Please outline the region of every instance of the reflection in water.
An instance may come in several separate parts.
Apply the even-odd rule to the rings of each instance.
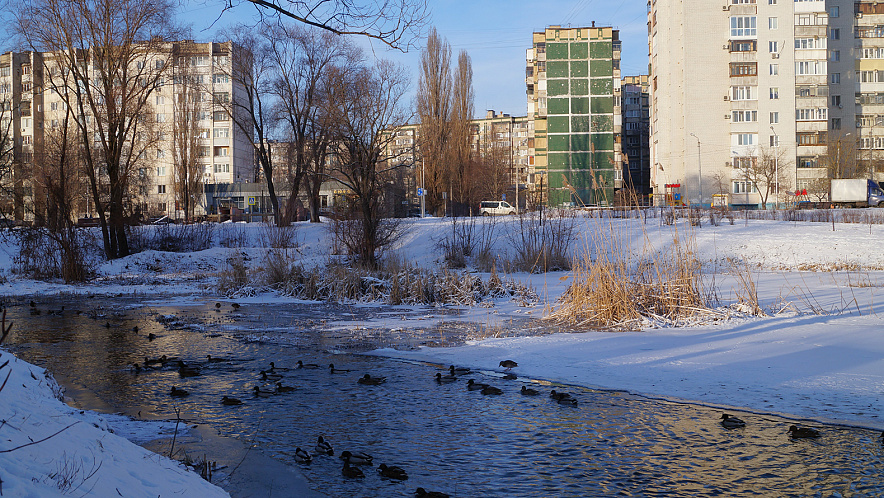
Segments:
[[[345,315],[354,311],[322,306],[246,307],[240,312],[212,307],[172,309],[123,308],[125,303],[101,303],[116,312],[97,310],[97,302],[67,303],[67,310],[91,306],[86,313],[65,312],[62,316],[27,316],[17,307],[11,347],[20,357],[51,369],[63,384],[85,386],[113,409],[131,413],[141,410],[169,417],[179,407],[183,417],[213,425],[224,434],[252,441],[276,458],[302,469],[313,487],[331,495],[411,496],[418,485],[460,496],[566,496],[635,495],[695,496],[788,495],[881,495],[884,491],[882,444],[874,431],[826,426],[820,440],[790,440],[785,433],[791,422],[774,417],[740,414],[749,426],[729,431],[718,425],[719,411],[696,406],[655,402],[620,394],[528,382],[543,393],[535,398],[518,394],[524,379],[508,382],[489,372],[462,377],[458,383],[440,385],[432,380],[438,366],[342,353],[387,345],[412,345],[429,341],[453,343],[484,332],[474,327],[411,334],[400,331],[327,332],[315,328],[315,316]],[[410,479],[404,483],[382,479],[370,468],[363,480],[344,479],[338,454],[343,450],[364,451],[374,456],[374,462],[405,467]],[[134,373],[130,364],[166,354],[201,368],[200,376],[182,379],[171,362],[164,368]],[[295,447],[312,448],[320,434],[335,445],[336,457],[316,457],[309,466],[294,463]],[[280,382],[297,388],[294,392],[255,398],[253,386],[272,391],[277,380],[261,381],[258,373],[272,361],[276,364]],[[571,392],[581,401],[576,409],[555,403],[545,395],[553,388]],[[468,377],[502,388],[503,396],[485,396],[464,386]],[[352,372],[332,374],[327,368],[294,370],[297,359],[327,367],[329,363]],[[362,386],[355,381],[365,373],[389,379],[382,386]],[[244,400],[243,406],[221,406],[224,394]],[[168,396],[172,385],[192,393],[184,399]],[[202,328],[174,328],[178,319]],[[174,324],[168,329],[155,318],[175,314],[161,321]],[[228,361],[207,362],[206,354]]]

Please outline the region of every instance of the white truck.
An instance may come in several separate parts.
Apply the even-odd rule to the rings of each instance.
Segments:
[[[831,179],[830,200],[833,204],[841,206],[866,207],[866,206],[877,207],[884,201],[884,191],[874,180],[864,179]]]

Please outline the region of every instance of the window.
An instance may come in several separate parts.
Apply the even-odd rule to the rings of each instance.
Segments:
[[[730,52],[749,52],[756,51],[757,47],[757,42],[754,40],[741,40],[737,41],[732,41],[730,45]]]
[[[842,106],[841,100],[841,96],[839,95],[835,95],[831,96],[832,105],[841,108]]]
[[[779,136],[775,134],[776,135],[770,135],[769,139],[769,143],[770,147],[779,147]]]
[[[157,210],[160,212],[165,212],[166,210],[166,203],[157,203]]]
[[[840,60],[840,50],[831,50],[829,54],[829,60],[833,62],[839,62]]]
[[[166,185],[158,185],[157,188],[157,193],[160,194],[165,194],[166,192]]]
[[[768,0],[769,5],[777,5],[777,0]]]
[[[749,133],[741,133],[739,134],[734,134],[732,139],[733,145],[744,146],[748,146],[755,145],[757,141],[756,139],[757,135]]]
[[[825,145],[826,141],[826,132],[802,132],[797,134],[797,144],[800,146],[804,146]]]
[[[227,103],[230,101],[228,92],[216,92],[213,94],[214,102],[217,103]]]
[[[757,122],[757,111],[750,111],[732,111],[732,122]]]
[[[743,100],[757,100],[757,97],[755,87],[747,86],[733,86],[732,89],[732,94],[731,98],[736,101]]]
[[[224,84],[229,83],[229,76],[226,74],[214,74],[213,77],[213,83],[218,84]]]
[[[157,176],[166,176],[166,167],[164,166],[158,166],[157,169]]]
[[[776,17],[770,17],[769,20],[769,29],[772,30],[776,30],[778,27],[778,18]]]
[[[156,60],[155,63],[155,68],[159,70],[163,68],[165,63],[165,61],[163,60]]]
[[[825,121],[827,118],[827,113],[828,109],[824,107],[825,108],[814,108],[796,109],[796,121]]]
[[[752,183],[747,181],[733,181],[733,194],[743,194],[752,192],[753,193],[757,192],[757,191]]]
[[[207,66],[210,64],[210,60],[208,56],[194,56],[190,58],[191,66]]]
[[[831,73],[831,77],[830,80],[832,84],[840,84],[841,78],[841,77],[840,73]]]
[[[757,36],[757,22],[755,16],[736,16],[730,18],[731,24],[731,37],[753,37]]]
[[[157,113],[156,116],[156,122],[159,123],[165,123],[166,121],[166,114],[162,113]]]
[[[770,75],[778,75],[778,64],[770,64]]]
[[[730,63],[730,76],[734,77],[741,76],[757,76],[757,63]]]
[[[157,95],[156,98],[156,104],[159,105],[164,105],[165,103],[165,97],[161,95]]]
[[[229,173],[230,171],[230,165],[228,164],[215,164],[214,167],[214,172],[217,173]]]
[[[830,39],[835,40],[840,40],[840,28],[830,28],[829,35]]]
[[[779,99],[778,87],[771,87],[769,93],[769,97],[772,101],[773,100]]]
[[[210,147],[206,146],[200,146],[198,149],[198,157],[209,157],[210,153]]]
[[[229,138],[230,136],[230,132],[229,128],[214,128],[213,134],[214,138]]]
[[[778,47],[778,41],[769,41],[769,52],[772,53],[777,53],[779,52]]]
[[[816,157],[808,156],[801,156],[797,158],[797,168],[818,168],[818,161]]]
[[[832,118],[831,121],[831,129],[834,130],[840,130],[841,128],[841,118]]]
[[[156,158],[159,159],[165,158],[165,152],[161,149],[157,149],[156,152]]]
[[[739,169],[750,169],[754,168],[757,164],[757,157],[751,156],[744,156],[740,157],[738,156],[733,158],[733,167]]]
[[[200,129],[198,133],[198,138],[206,139],[210,138],[210,133],[211,133],[209,129]]]
[[[826,61],[798,61],[795,63],[796,67],[796,75],[818,75],[827,73],[827,65]]]
[[[215,111],[213,117],[214,121],[227,121],[229,120],[229,116],[227,112],[225,111]]]
[[[779,123],[779,113],[777,112],[770,112],[770,123],[773,124]]]
[[[803,50],[818,49],[823,49],[827,47],[827,43],[825,38],[819,38],[816,37],[812,38],[795,38],[795,49]]]
[[[840,14],[838,6],[833,6],[829,8],[829,16],[833,18],[838,18]]]
[[[229,147],[215,147],[214,155],[217,157],[228,157],[229,155]]]

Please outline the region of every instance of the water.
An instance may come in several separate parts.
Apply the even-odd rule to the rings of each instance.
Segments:
[[[465,338],[526,333],[523,327],[492,331],[473,326],[452,325],[441,330],[325,331],[318,327],[322,320],[355,318],[400,311],[353,309],[325,305],[246,306],[235,312],[225,303],[220,310],[209,303],[200,307],[149,307],[122,300],[86,299],[65,303],[65,312],[49,316],[48,309],[60,309],[61,303],[39,303],[40,316],[29,315],[26,304],[10,309],[15,323],[10,348],[26,360],[48,367],[63,384],[84,386],[113,409],[133,414],[141,411],[172,417],[179,409],[182,417],[215,426],[222,434],[254,442],[270,456],[300,468],[313,488],[333,496],[412,496],[417,486],[450,493],[452,496],[879,496],[884,494],[884,451],[878,432],[833,426],[824,427],[820,440],[790,440],[785,432],[792,420],[732,412],[747,421],[749,427],[728,431],[718,424],[721,411],[685,404],[664,403],[617,393],[532,382],[528,379],[502,380],[494,371],[462,377],[463,382],[438,386],[432,379],[441,366],[360,355],[355,353],[383,345],[410,347],[421,343],[460,344]],[[297,389],[291,393],[257,398],[250,394],[254,385],[270,390],[274,383],[259,381],[258,372],[274,361],[277,367],[294,367],[298,359],[327,368],[281,371],[282,382]],[[173,368],[134,373],[129,365],[164,354],[203,366],[202,376],[182,379]],[[343,450],[364,451],[375,457],[375,467],[366,468],[366,479],[346,480],[337,456]],[[296,446],[311,450],[321,434],[335,446],[336,457],[316,457],[311,465],[297,465],[292,456]],[[403,483],[380,478],[373,470],[380,462],[405,468],[410,478]],[[466,390],[464,379],[473,378],[505,390],[501,397]],[[550,389],[570,391],[581,402],[576,409],[552,402],[547,395]],[[366,372],[389,379],[383,386],[361,386],[355,380]],[[219,405],[223,394],[243,399],[245,405],[231,408]],[[172,385],[188,390],[192,394],[182,400],[167,395]],[[518,394],[523,384],[543,392],[532,398]],[[327,364],[352,371],[331,375]],[[206,363],[207,353],[230,361]]]

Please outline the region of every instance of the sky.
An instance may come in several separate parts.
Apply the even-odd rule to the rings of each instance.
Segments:
[[[451,45],[455,65],[458,52],[465,49],[469,54],[473,64],[476,117],[482,117],[488,109],[524,117],[527,107],[525,77],[525,54],[531,43],[532,33],[553,25],[578,27],[589,26],[594,20],[597,26],[611,26],[619,30],[622,43],[622,75],[647,74],[647,3],[639,0],[608,1],[604,0],[548,0],[543,2],[523,0],[429,0],[430,23]],[[216,40],[219,29],[238,22],[255,22],[256,7],[244,1],[237,7],[219,15],[223,4],[218,0],[182,0],[179,10],[179,21],[191,26],[194,39],[198,41]],[[418,82],[420,49],[414,49],[405,54],[391,50],[380,44],[355,37],[355,41],[380,58],[391,59],[408,67],[412,75],[412,98]],[[11,19],[8,8],[0,17],[0,53],[10,50],[13,43],[9,29]],[[425,46],[425,40],[418,40],[418,46]]]
[[[532,33],[551,25],[589,26],[594,20],[597,26],[610,26],[620,30],[622,49],[622,75],[648,74],[647,42],[647,2],[636,0],[613,2],[602,0],[549,0],[544,2],[521,0],[430,0],[430,23],[451,45],[454,64],[460,51],[465,49],[471,57],[474,75],[475,109],[478,118],[490,109],[516,116],[526,116],[525,55],[531,44]],[[204,41],[210,39],[219,26],[238,21],[247,21],[253,18],[255,10],[253,6],[241,6],[217,18],[218,1],[188,1],[181,8],[181,20],[192,25],[195,38]],[[391,59],[411,69],[413,94],[418,82],[420,50],[414,49],[404,54],[390,50],[379,44],[362,39],[356,41],[371,51],[378,57]],[[417,45],[424,46],[426,40],[420,40]]]

